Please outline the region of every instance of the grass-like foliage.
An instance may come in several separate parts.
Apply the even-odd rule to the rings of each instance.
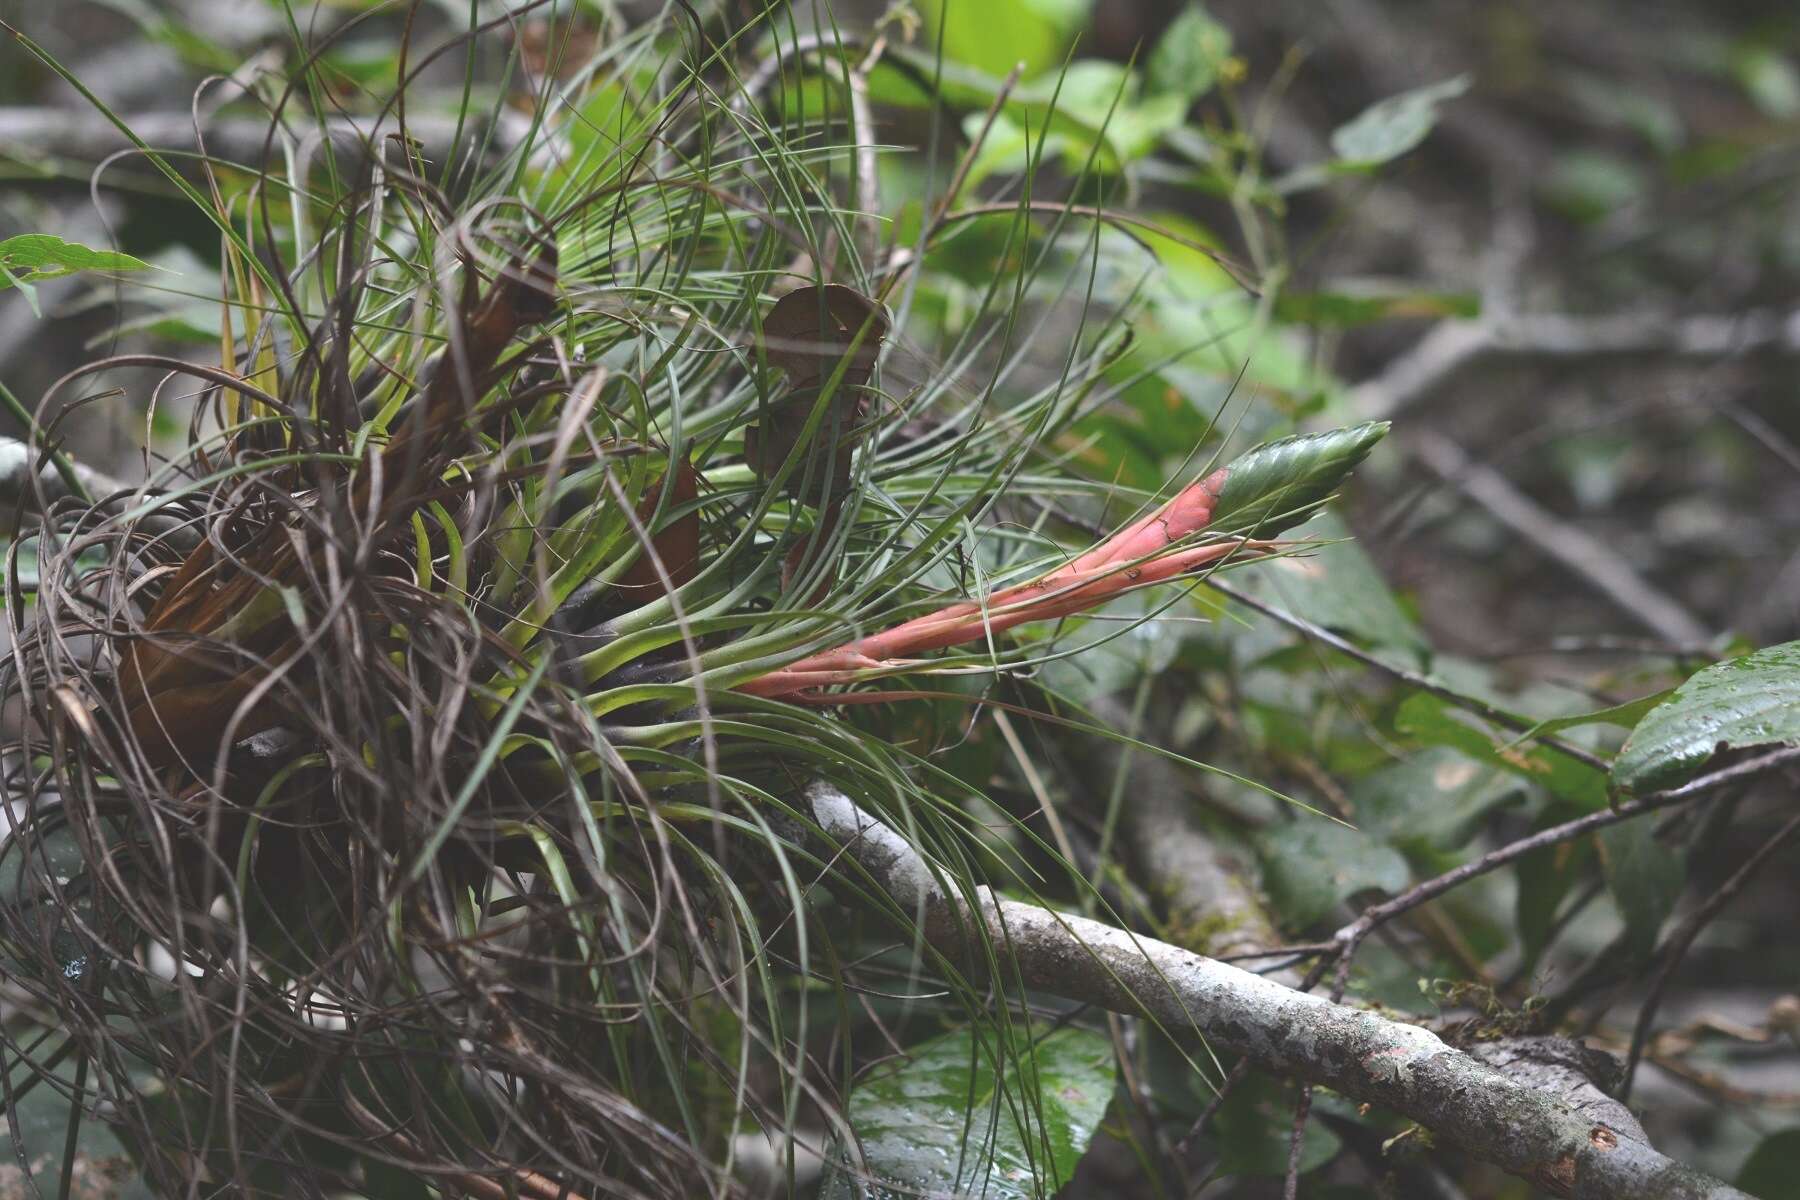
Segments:
[[[553,34],[526,114],[466,95],[467,135],[444,147],[409,139],[406,107],[389,99],[361,144],[308,138],[337,101],[310,64],[273,92],[267,167],[169,165],[221,231],[223,322],[215,366],[136,354],[82,369],[43,400],[48,413],[102,368],[159,367],[158,396],[195,395],[189,441],[139,488],[55,505],[9,557],[13,790],[38,797],[5,848],[7,974],[60,1035],[11,1047],[8,1102],[37,1087],[76,1088],[113,1123],[164,1194],[428,1196],[427,1184],[477,1196],[725,1194],[736,1134],[829,1138],[857,1073],[889,1052],[888,1022],[978,1019],[992,1061],[1028,1059],[1034,1035],[995,961],[943,961],[849,859],[821,852],[794,797],[823,779],[905,833],[956,891],[1042,884],[982,830],[981,784],[936,761],[986,706],[1033,696],[1056,721],[1091,724],[1030,677],[1131,627],[1070,620],[1121,593],[1156,585],[1136,619],[1180,598],[1195,573],[1283,548],[1270,538],[1321,500],[1381,431],[1277,447],[1235,474],[1208,439],[1161,494],[1134,489],[1084,453],[1083,425],[1145,377],[1130,361],[1135,260],[1078,172],[1039,194],[1040,155],[998,191],[965,186],[975,154],[931,127],[922,148],[938,184],[907,216],[882,215],[877,150],[862,119],[868,50],[771,26],[702,24],[678,4],[668,19],[583,42]],[[455,64],[495,31],[478,26],[432,51],[409,46],[404,73]],[[958,238],[977,241],[981,273],[944,253]]]

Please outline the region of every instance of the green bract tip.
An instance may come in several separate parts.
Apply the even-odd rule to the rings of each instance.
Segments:
[[[1327,499],[1389,429],[1389,422],[1374,421],[1335,430],[1286,437],[1255,447],[1230,464],[1211,523],[1213,529],[1253,537],[1271,537],[1301,521]]]

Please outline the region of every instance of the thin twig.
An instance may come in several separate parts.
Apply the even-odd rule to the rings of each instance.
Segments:
[[[1478,698],[1458,692],[1421,674],[1388,662],[1324,628],[1269,604],[1223,582],[1215,574],[1204,581],[1214,590],[1317,641],[1322,643],[1413,688],[1426,692],[1494,723],[1521,732],[1529,731],[1537,724]],[[1535,740],[1604,774],[1610,771],[1610,763],[1596,754],[1554,737],[1539,735]]]
[[[36,446],[36,453],[47,459],[69,495],[91,505],[93,496],[82,473],[68,457],[49,443],[47,436],[35,417],[4,384],[0,382],[0,402],[27,431],[28,441],[23,443],[10,438],[0,438],[0,472],[8,481],[28,479],[36,464],[32,448]],[[24,454],[15,462],[14,447],[22,448]],[[104,480],[103,476],[90,472],[92,479]]]
[[[1700,933],[1750,881],[1759,870],[1800,831],[1800,815],[1795,815],[1752,855],[1669,935],[1657,955],[1660,963],[1638,1014],[1618,1095],[1621,1100],[1629,1100],[1636,1070],[1643,1055],[1661,999],[1675,971]]]
[[[1705,775],[1686,784],[1650,794],[1553,826],[1518,840],[1424,882],[1387,901],[1364,910],[1357,920],[1339,930],[1333,939],[1341,946],[1340,956],[1345,965],[1363,939],[1378,925],[1539,849],[1569,841],[1586,834],[1651,811],[1694,800],[1728,786],[1800,760],[1800,747],[1782,749]]]
[[[1302,1085],[1295,1107],[1290,1139],[1289,1153],[1283,1194],[1284,1200],[1297,1200],[1299,1179],[1305,1134],[1313,1099],[1312,1085]]]
[[[36,154],[91,164],[132,146],[101,114],[64,107],[0,107],[0,143]],[[261,162],[271,123],[262,117],[215,117],[203,131],[208,152],[214,160],[254,164]],[[196,149],[196,136],[192,112],[177,110],[132,113],[131,127],[145,143],[171,151],[174,162],[183,162],[186,151]],[[456,128],[456,119],[428,114],[408,114],[406,133],[420,141],[426,158],[447,157]],[[332,145],[345,149],[370,145],[378,131],[372,122],[332,114],[324,119],[324,133]],[[503,110],[496,114],[491,142],[496,152],[504,152],[522,141],[531,124],[523,114]],[[464,126],[464,140],[479,144],[485,133],[472,123]]]
[[[1416,460],[1478,504],[1502,524],[1535,545],[1583,581],[1611,599],[1621,610],[1663,639],[1681,645],[1710,643],[1715,635],[1678,602],[1646,581],[1630,562],[1605,543],[1568,524],[1518,490],[1497,471],[1472,459],[1462,448],[1443,436],[1420,430],[1405,446]]]
[[[855,149],[858,212],[854,219],[862,234],[860,245],[864,253],[872,255],[879,244],[880,196],[877,148],[874,138],[874,123],[868,95],[868,75],[880,60],[887,43],[884,35],[877,37],[863,60],[853,68],[846,61],[844,65],[849,96]]]
[[[1483,321],[1448,320],[1435,325],[1411,350],[1392,361],[1385,370],[1351,389],[1352,410],[1367,418],[1387,419],[1405,412],[1442,390],[1459,373],[1482,358],[1502,356],[1527,359],[1572,360],[1643,356],[1713,359],[1754,352],[1800,354],[1800,311],[1753,310],[1738,314],[1678,316],[1661,314],[1620,314],[1592,317],[1555,314],[1523,315]]]

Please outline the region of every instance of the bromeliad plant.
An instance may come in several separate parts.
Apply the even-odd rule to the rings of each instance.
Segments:
[[[968,679],[1005,680],[1061,654],[1074,620],[1120,596],[1295,548],[1279,535],[1318,507],[1383,433],[1376,424],[1278,440],[1191,476],[1167,501],[1078,466],[1082,422],[1116,402],[1131,307],[1086,304],[1106,212],[1031,200],[1001,211],[953,189],[905,248],[845,204],[864,183],[865,138],[733,71],[757,27],[727,46],[657,24],[614,38],[591,64],[546,82],[540,133],[495,159],[430,162],[405,138],[372,142],[360,159],[250,174],[218,166],[208,211],[224,235],[222,361],[214,368],[140,354],[73,373],[45,402],[100,368],[149,365],[201,388],[187,447],[138,490],[48,506],[29,618],[15,550],[8,704],[21,706],[14,781],[42,798],[7,848],[22,866],[7,912],[8,973],[68,1030],[55,1054],[77,1061],[158,1190],[267,1195],[355,1187],[378,1195],[674,1195],[730,1191],[735,1133],[841,1129],[843,1090],[869,1048],[819,1031],[844,1014],[871,931],[855,916],[868,886],[849,866],[812,857],[798,789],[823,779],[894,823],[959,887],[1030,880],[983,840],[968,807],[980,790],[844,704],[910,705],[937,676],[972,710],[986,700]],[[976,221],[1004,266],[961,326],[935,325],[909,297],[941,280],[943,243]],[[969,964],[931,960],[943,1004],[998,1028],[1003,1057],[1029,1052],[1030,1030]],[[1121,506],[1139,513],[1110,536],[1081,533]]]

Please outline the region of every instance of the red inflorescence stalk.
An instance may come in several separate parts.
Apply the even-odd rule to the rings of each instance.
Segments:
[[[810,656],[791,665],[737,685],[738,690],[761,696],[801,699],[817,688],[856,681],[866,671],[905,666],[920,653],[982,639],[1025,623],[1068,616],[1094,607],[1124,591],[1171,579],[1244,548],[1248,544],[1235,539],[1163,554],[1169,546],[1209,525],[1228,472],[1222,468],[1189,486],[1159,509],[1143,517],[1067,563],[1037,579],[1000,590],[983,603],[963,601],[874,634]]]

